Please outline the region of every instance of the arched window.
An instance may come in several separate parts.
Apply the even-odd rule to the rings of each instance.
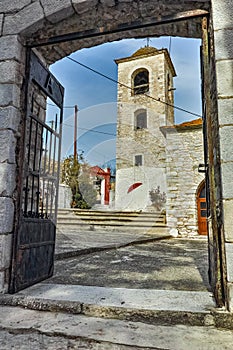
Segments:
[[[144,69],[142,69],[135,71],[133,74],[133,94],[135,95],[139,94],[143,94],[149,91],[149,74],[148,70]]]
[[[146,110],[140,110],[135,112],[135,127],[136,131],[138,129],[143,129],[147,128],[147,114]]]

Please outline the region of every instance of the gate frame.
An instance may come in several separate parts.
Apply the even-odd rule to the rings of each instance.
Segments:
[[[28,41],[28,47],[32,48],[46,45],[50,45],[53,43],[51,42],[46,41],[48,42],[42,41],[44,42],[38,42]],[[103,35],[106,34],[103,29],[104,28],[99,28],[99,29],[98,33],[91,33],[87,34],[89,38],[93,36]],[[224,238],[222,241],[222,236],[223,232],[221,230],[221,236],[217,237],[216,238],[217,240],[220,239],[222,244],[221,251],[222,249],[222,256],[224,257],[225,252],[224,251]],[[219,302],[218,305],[225,304],[226,300],[226,295],[224,292],[222,296],[220,296],[220,300],[222,297],[222,301]],[[119,29],[118,27],[118,31],[127,30],[131,29],[130,28],[130,26],[127,26],[127,28],[123,28]],[[216,232],[216,227],[213,227],[215,234],[218,236],[219,231],[217,230]],[[83,38],[82,33],[80,34],[79,32],[79,39]],[[198,15],[202,17],[207,15],[205,14]],[[174,18],[170,20],[170,22],[171,23],[173,22]],[[116,31],[111,31],[111,33],[106,33],[109,34],[113,33]],[[224,279],[223,283],[225,283],[225,276],[224,276],[223,280]],[[214,195],[213,196],[211,199],[215,200]],[[225,268],[224,266],[224,268],[222,271],[225,275],[225,271],[223,271]],[[182,18],[178,20],[183,20],[186,18]],[[162,24],[159,21],[157,25]],[[55,38],[54,44],[55,43],[57,39]],[[72,40],[71,38],[68,40]],[[212,182],[211,185],[213,186]],[[216,204],[215,201],[214,204]],[[169,23],[169,22],[165,22],[168,23]],[[212,129],[207,129],[210,130]],[[209,177],[211,176],[210,174]]]

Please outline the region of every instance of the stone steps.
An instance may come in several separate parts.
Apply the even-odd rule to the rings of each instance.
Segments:
[[[25,350],[30,348],[55,350],[60,349],[107,350],[185,350],[217,350],[221,349],[232,350],[232,332],[224,329],[218,329],[212,326],[169,325],[152,324],[140,322],[86,316],[81,314],[71,314],[67,312],[58,313],[54,312],[31,310],[26,308],[5,306],[1,306],[1,313],[0,323],[1,333],[1,350],[9,350],[9,346],[13,349]]]
[[[207,350],[224,349],[228,350],[232,349],[233,332],[227,329],[232,329],[232,318],[228,312],[216,309],[211,293],[207,292],[163,290],[113,288],[83,286],[58,285],[40,283],[14,295],[0,295],[1,311],[0,328],[6,332],[2,338],[9,339],[9,334],[14,334],[14,339],[8,340],[14,344],[17,340],[17,334],[24,334],[24,341],[29,331],[30,338],[35,340],[33,344],[37,341],[36,335],[43,336],[43,348],[56,349],[58,345],[64,349],[69,347],[63,344],[65,338],[69,344],[77,348],[99,350],[124,350],[128,349],[137,350],[141,349],[194,350],[203,349]],[[47,348],[47,340],[50,347]]]
[[[75,314],[80,314],[91,317],[98,317],[140,322],[156,325],[177,325],[175,324],[197,326],[214,325],[215,322],[214,317],[215,304],[211,293],[207,292],[143,289],[134,289],[73,285],[40,283],[35,286],[30,287],[13,295],[5,295],[0,297],[1,304],[20,306],[30,309],[58,312],[69,312]]]
[[[91,227],[94,228],[110,228],[112,229],[121,227],[139,229],[145,228],[166,227],[166,219],[165,215],[157,212],[126,212],[108,211],[104,212],[95,210],[59,209],[57,223],[58,227],[66,226],[79,226],[85,228]]]

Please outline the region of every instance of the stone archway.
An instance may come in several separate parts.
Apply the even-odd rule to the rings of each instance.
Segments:
[[[1,291],[8,291],[9,275],[12,240],[17,234],[16,228],[20,212],[19,194],[21,190],[21,178],[23,151],[20,136],[23,128],[25,103],[24,98],[26,55],[27,47],[36,48],[43,61],[48,65],[64,57],[80,48],[93,46],[108,41],[119,40],[123,38],[169,35],[179,35],[187,37],[202,37],[202,24],[201,17],[211,9],[209,0],[185,1],[173,1],[171,6],[170,1],[117,1],[109,0],[95,1],[73,0],[65,4],[57,0],[49,1],[44,0],[32,2],[25,0],[19,4],[12,3],[0,5],[0,21],[2,28],[0,46],[1,72],[5,72],[1,76],[2,89],[0,95],[1,117],[3,124],[1,131],[1,146],[3,150],[1,164],[3,178],[1,191],[2,195],[0,204],[1,216],[1,244],[3,253],[1,264]],[[210,182],[212,190],[212,227],[213,235],[218,237],[218,248],[224,253],[223,209],[221,205],[221,186],[220,165],[218,161],[219,151],[218,118],[217,111],[211,117],[216,121],[214,130],[208,121],[206,126],[209,134],[209,155],[211,162],[210,169],[214,174]],[[216,110],[217,100],[215,74],[215,69],[213,74],[205,71],[206,92],[213,90],[208,102],[210,111]],[[226,277],[224,259],[220,259],[221,280],[220,284],[224,286]],[[226,295],[221,291],[216,296],[219,305],[225,304]],[[222,196],[228,200],[225,204],[226,213],[230,207],[229,200],[233,197],[226,193]],[[217,0],[212,1],[215,20],[218,12]],[[215,68],[215,55],[211,55],[209,63]],[[218,207],[218,216],[214,215],[216,207]],[[216,26],[221,28],[221,23],[216,21]],[[217,150],[217,157],[213,158],[214,151]],[[224,8],[227,14],[228,8],[226,4]],[[219,256],[213,258],[219,262]],[[227,170],[222,169],[224,175]],[[210,51],[214,52],[212,45]],[[211,31],[210,36],[214,38]],[[229,90],[230,86],[225,87]]]

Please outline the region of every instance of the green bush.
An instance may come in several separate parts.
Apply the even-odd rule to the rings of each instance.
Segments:
[[[152,204],[156,209],[156,210],[161,211],[163,209],[164,205],[166,202],[166,194],[165,192],[161,193],[160,188],[160,186],[157,186],[157,188],[150,191],[149,192],[150,197]]]

